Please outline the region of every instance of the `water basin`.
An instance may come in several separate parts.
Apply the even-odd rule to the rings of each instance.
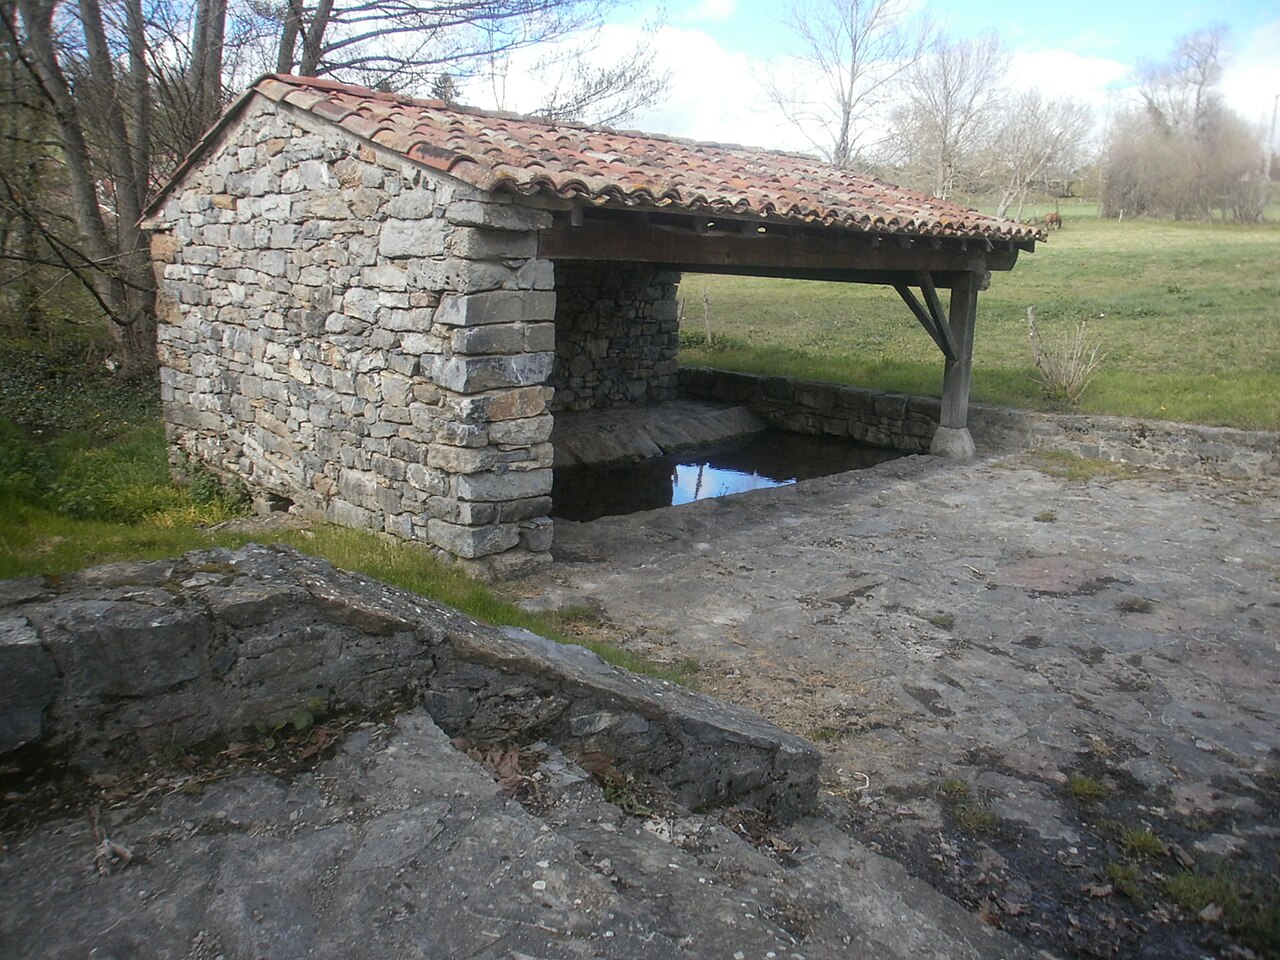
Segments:
[[[552,516],[575,521],[584,521],[795,483],[801,480],[861,469],[901,456],[897,451],[860,444],[844,438],[809,435],[770,430],[715,445],[689,449],[632,464],[603,468],[556,469],[554,477]]]

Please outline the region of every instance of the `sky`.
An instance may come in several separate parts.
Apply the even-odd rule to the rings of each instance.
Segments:
[[[1081,99],[1093,107],[1100,129],[1109,113],[1131,101],[1133,71],[1140,61],[1165,59],[1183,35],[1211,26],[1224,26],[1228,33],[1228,64],[1221,88],[1228,105],[1266,130],[1280,86],[1280,4],[1273,0],[1227,0],[1183,2],[1176,0],[909,0],[949,34],[963,36],[998,31],[1012,54],[1009,79],[1014,88],[1036,87],[1047,96]],[[697,139],[787,149],[811,149],[809,142],[763,101],[760,80],[779,59],[796,49],[796,38],[783,24],[786,0],[668,0],[655,46],[661,65],[672,72],[669,101],[641,112],[625,124],[629,127]],[[661,14],[657,5],[636,3],[618,12],[593,41],[595,55],[607,62],[612,52],[631,48],[645,25]],[[508,109],[533,109],[534,104],[506,103]]]

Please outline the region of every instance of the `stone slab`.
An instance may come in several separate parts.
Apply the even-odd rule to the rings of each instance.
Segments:
[[[666,454],[685,448],[715,443],[766,430],[766,424],[746,406],[684,399],[659,404],[619,407],[583,412],[561,412],[556,415],[551,441],[555,448],[555,467],[601,466],[636,461]]]

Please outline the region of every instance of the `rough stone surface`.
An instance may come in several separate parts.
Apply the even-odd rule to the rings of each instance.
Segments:
[[[756,717],[700,694],[605,666],[594,654],[513,628],[486,628],[458,613],[286,549],[252,546],[153,563],[115,564],[44,583],[0,584],[3,659],[15,650],[44,650],[59,666],[54,705],[33,748],[78,761],[92,793],[110,791],[90,818],[29,806],[21,831],[6,835],[0,866],[0,955],[7,957],[327,957],[358,960],[403,956],[504,958],[843,957],[1024,960],[1030,953],[852,839],[816,806],[816,750]],[[184,737],[255,734],[231,729],[251,716],[272,724],[279,709],[306,695],[351,707],[393,697],[395,717],[344,724],[323,760],[274,775],[267,764],[234,763],[207,773],[194,750],[182,761],[121,762],[149,745],[180,756]],[[164,623],[154,639],[132,678],[127,663],[144,627]],[[5,799],[19,804],[40,783],[27,780]]]
[[[626,815],[580,768],[552,745],[536,744],[538,799],[526,807],[507,797],[488,769],[461,752],[425,711],[417,709],[349,733],[335,756],[313,770],[283,778],[248,772],[144,806],[120,805],[103,813],[103,829],[135,857],[123,870],[101,877],[92,870],[93,837],[85,820],[57,820],[8,845],[0,866],[0,952],[9,959],[63,956],[334,958],[441,957],[652,960],[675,958],[786,957],[833,960],[856,956],[937,960],[1022,960],[1031,954],[822,821],[805,820],[762,836],[757,848],[736,831],[741,814],[699,815],[670,804],[644,819]],[[769,854],[775,847],[802,852],[802,859]]]
[[[1073,956],[1231,956],[1229,937],[1202,944],[1212,931],[1116,898],[1091,899],[1084,886],[1106,883],[1105,866],[1124,857],[1104,825],[1146,826],[1194,854],[1201,872],[1212,872],[1195,843],[1225,849],[1213,836],[1231,834],[1231,869],[1275,874],[1280,707],[1279,479],[1229,480],[1154,470],[1102,469],[1087,481],[1056,476],[1060,462],[1029,453],[959,465],[919,456],[787,487],[587,523],[558,522],[554,567],[529,586],[530,604],[583,604],[597,609],[634,651],[662,660],[697,659],[703,686],[821,744],[829,789],[853,797],[855,831],[994,920],[1052,949],[1071,944]],[[963,830],[938,796],[948,780],[962,780],[996,822],[988,833]],[[1077,803],[1067,787],[1073,773],[1101,781],[1110,793],[1095,805]],[[1151,869],[1178,869],[1161,859]]]
[[[5,700],[11,731],[9,750],[29,741],[87,763],[134,758],[167,745],[199,742],[261,724],[277,724],[314,699],[333,705],[375,706],[405,696],[424,703],[445,730],[485,742],[547,738],[568,750],[601,754],[660,779],[691,807],[741,800],[789,818],[814,804],[817,756],[805,742],[753,717],[671,684],[618,671],[584,648],[557,644],[527,633],[491,629],[445,607],[282,548],[250,547],[190,554],[179,561],[118,565],[69,576],[47,595],[6,607],[0,631],[0,656],[19,681],[31,680],[23,695]]]

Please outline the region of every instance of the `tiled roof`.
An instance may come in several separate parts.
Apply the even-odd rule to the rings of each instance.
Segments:
[[[741,216],[909,236],[970,237],[1032,241],[1044,237],[1035,227],[991,216],[799,155],[558,122],[448,105],[439,100],[419,100],[319,79],[279,75],[261,78],[252,89],[273,101],[283,101],[340,126],[353,134],[486,190],[517,195],[556,197],[601,206]]]

